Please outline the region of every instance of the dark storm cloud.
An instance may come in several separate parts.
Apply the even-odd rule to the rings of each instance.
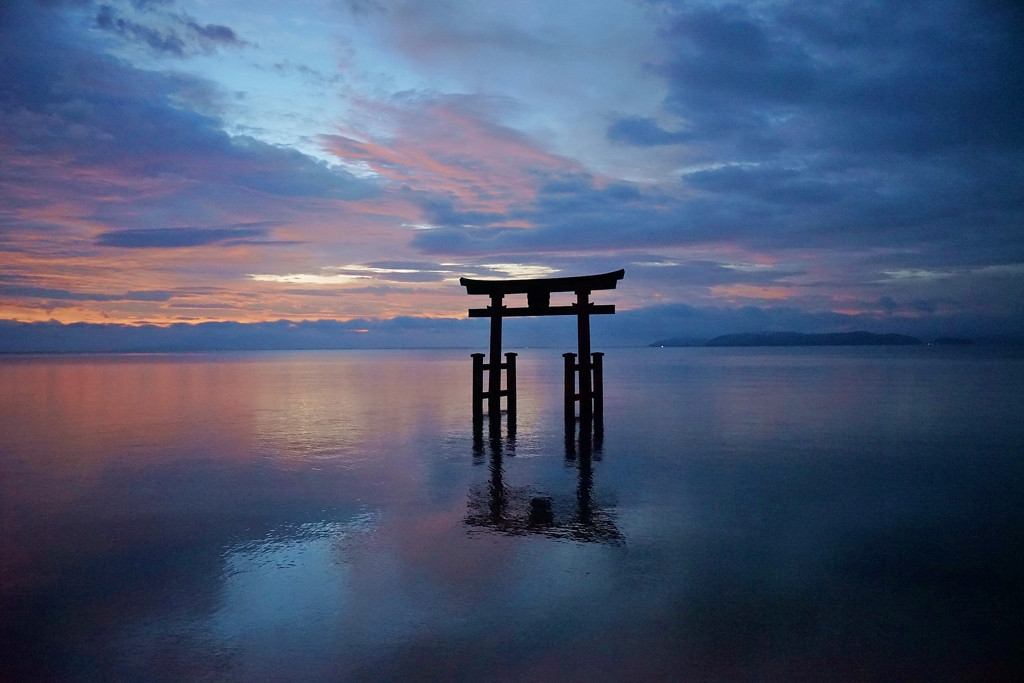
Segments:
[[[175,31],[162,31],[127,20],[116,15],[114,9],[109,6],[101,6],[95,18],[96,26],[104,30],[114,32],[123,37],[144,43],[156,51],[167,53],[177,56],[185,56],[185,43]]]
[[[236,243],[239,239],[265,236],[267,230],[262,228],[206,228],[180,227],[176,228],[133,229],[106,232],[99,235],[95,242],[96,246],[127,248],[178,248],[230,243]]]
[[[709,193],[747,195],[760,201],[786,205],[813,203],[829,203],[838,201],[845,194],[850,194],[854,181],[849,180],[840,187],[838,182],[830,181],[825,174],[812,176],[798,170],[782,168],[748,168],[732,166],[713,170],[698,171],[688,175],[687,182],[690,187]]]
[[[914,154],[944,151],[964,145],[1019,147],[1024,139],[1018,116],[1024,83],[1024,59],[1020,39],[1023,26],[1021,8],[1011,3],[939,1],[923,3],[873,2],[776,3],[750,9],[735,5],[700,7],[680,5],[664,34],[674,46],[675,57],[651,69],[665,77],[670,89],[664,108],[687,121],[678,133],[667,133],[663,143],[677,142],[681,133],[695,140],[722,143],[753,156],[767,157],[795,150],[827,150],[859,153],[880,151]],[[619,139],[655,145],[654,122],[626,119],[612,128]]]
[[[757,246],[922,246],[930,259],[987,259],[998,253],[1019,261],[1024,254],[1024,118],[1024,5],[1005,2],[880,2],[767,3],[755,7],[658,3],[668,19],[663,34],[672,48],[672,57],[649,68],[664,79],[670,91],[663,104],[666,126],[650,118],[626,117],[613,122],[608,130],[609,141],[645,147],[685,144],[693,166],[681,176],[681,187],[695,196],[663,211],[652,211],[650,201],[635,217],[650,228],[642,243],[686,243],[716,234]],[[540,204],[544,229],[568,234],[553,206]],[[592,205],[594,190],[580,190],[579,199]],[[610,226],[612,240],[626,228]]]
[[[92,168],[104,173],[153,178],[159,177],[201,181],[209,186],[233,186],[261,193],[286,197],[363,198],[377,193],[376,186],[291,149],[285,149],[242,136],[228,136],[215,116],[180,107],[180,101],[192,102],[199,96],[208,110],[216,105],[207,82],[186,75],[141,71],[111,57],[81,47],[81,40],[66,34],[68,27],[46,12],[29,12],[20,6],[0,27],[0,136],[0,156],[5,162],[0,179],[29,183],[36,164],[59,157],[65,170]]]
[[[753,226],[754,211],[748,217],[735,207],[725,209],[700,198],[684,202],[657,191],[640,192],[637,188],[624,184],[613,184],[603,188],[596,187],[590,174],[579,173],[562,175],[542,180],[534,202],[501,215],[453,211],[447,214],[430,213],[439,229],[419,231],[413,238],[413,245],[428,253],[471,254],[522,253],[544,251],[570,251],[592,249],[613,249],[680,245],[733,237]],[[513,220],[526,220],[533,224],[533,228],[508,227],[505,223]]]
[[[688,173],[682,181],[687,197],[673,196],[670,190],[639,190],[628,185],[597,186],[586,173],[542,184],[533,203],[499,216],[450,212],[436,217],[440,228],[414,235],[413,244],[428,253],[472,254],[668,247],[730,241],[757,249],[862,247],[919,248],[931,252],[927,258],[992,259],[1024,260],[1024,202],[1018,189],[1024,185],[1024,161],[1002,154],[985,159],[968,157],[947,160],[891,159],[873,166],[866,163],[846,164],[833,157],[807,158],[798,164],[761,162],[729,164]],[[529,220],[535,228],[525,229],[503,225],[514,220]]]
[[[480,212],[460,212],[453,209],[451,203],[441,199],[418,198],[427,220],[439,229],[419,231],[413,238],[413,245],[428,253],[478,254],[541,251],[569,251],[588,248],[643,246],[662,243],[656,235],[659,223],[665,219],[657,205],[665,196],[652,194],[644,195],[628,184],[612,184],[604,188],[596,188],[592,176],[584,173],[565,173],[540,177],[536,198],[533,202],[503,214]],[[508,227],[505,222],[524,219],[534,224],[535,228]]]
[[[655,146],[686,143],[694,139],[694,134],[689,132],[672,132],[662,129],[653,119],[637,117],[627,117],[616,121],[608,128],[607,138],[613,142],[622,142],[638,146]]]
[[[241,42],[232,29],[226,26],[222,25],[211,24],[201,25],[193,20],[185,20],[184,24],[196,34],[211,41],[219,42],[229,44],[238,44]]]
[[[146,45],[157,52],[177,57],[184,57],[190,54],[211,52],[221,45],[240,46],[245,44],[230,27],[214,24],[202,25],[188,15],[172,13],[161,15],[154,14],[153,10],[163,3],[131,3],[138,10],[149,10],[149,17],[158,21],[158,25],[150,25],[124,17],[117,9],[109,5],[100,5],[95,16],[95,26],[127,40]]]

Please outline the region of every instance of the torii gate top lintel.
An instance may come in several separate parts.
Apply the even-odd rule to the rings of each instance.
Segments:
[[[624,268],[620,270],[602,274],[585,276],[550,278],[497,280],[480,280],[460,277],[460,284],[466,287],[469,295],[519,294],[590,291],[616,288],[617,281],[624,277]]]
[[[594,290],[615,289],[618,281],[624,277],[624,269],[607,273],[585,276],[552,278],[502,280],[479,280],[467,278],[460,278],[460,285],[465,286],[469,295],[488,295],[499,302],[506,295],[527,293],[528,306],[516,308],[501,307],[496,311],[493,306],[485,309],[469,309],[469,317],[493,317],[497,314],[503,317],[562,315],[578,315],[581,311],[575,306],[550,306],[550,292],[574,292],[581,296],[580,304],[585,301],[587,295]],[[591,314],[614,314],[614,306],[600,306],[589,304],[587,312]]]

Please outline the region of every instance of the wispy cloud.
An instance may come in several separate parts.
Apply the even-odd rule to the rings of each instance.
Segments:
[[[558,272],[557,270],[546,266],[521,264],[517,263],[484,263],[479,266],[505,275],[511,278],[536,278],[554,274]]]
[[[236,47],[246,45],[230,27],[218,24],[202,24],[187,14],[164,11],[160,3],[132,3],[130,9],[138,10],[139,17],[131,18],[124,16],[121,10],[109,4],[99,5],[95,15],[95,27],[117,35],[123,39],[145,45],[155,52],[180,58],[192,54],[212,52],[219,47],[226,46]]]
[[[240,239],[264,237],[268,232],[264,227],[206,228],[179,227],[173,228],[133,229],[104,232],[96,237],[96,246],[126,248],[156,248],[160,249],[204,246],[222,244],[230,244]]]
[[[171,291],[133,291],[120,294],[111,294],[91,292],[74,292],[69,290],[19,285],[0,284],[0,297],[24,297],[36,299],[67,301],[90,301],[99,302],[122,301],[153,302],[165,302],[181,294]]]
[[[251,274],[247,276],[253,280],[261,282],[273,282],[295,284],[305,284],[328,285],[348,284],[362,280],[370,279],[367,275],[338,274],[294,273],[284,275],[262,274]]]

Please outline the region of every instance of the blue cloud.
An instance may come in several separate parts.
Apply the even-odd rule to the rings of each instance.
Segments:
[[[95,241],[96,246],[127,248],[180,248],[220,244],[241,238],[262,237],[267,233],[264,228],[206,228],[180,227],[176,228],[133,229],[105,232],[100,234]]]
[[[550,248],[552,243],[573,244],[589,224],[591,240],[606,247],[623,246],[627,238],[642,246],[684,245],[721,238],[755,248],[904,247],[903,258],[937,262],[1024,257],[1024,129],[1019,113],[1024,103],[1024,7],[1018,3],[938,1],[921,4],[896,2],[782,2],[752,7],[657,1],[670,56],[649,70],[663,79],[669,90],[662,107],[665,121],[677,120],[670,131],[650,117],[624,117],[610,123],[606,137],[614,143],[646,147],[685,144],[690,167],[682,170],[677,196],[638,203],[634,212],[592,217],[588,210],[604,205],[594,188],[581,188],[574,193],[582,211],[578,228],[566,223],[568,202],[542,195],[532,216],[539,228],[537,234],[512,233],[469,240],[457,235],[422,237],[459,248],[482,247],[487,240],[499,248]]]
[[[1024,87],[1024,55],[1020,48],[1021,9],[1009,3],[939,1],[927,3],[873,2],[776,3],[753,10],[734,5],[717,6],[682,4],[673,7],[664,34],[675,54],[651,70],[665,78],[670,90],[664,109],[686,121],[685,135],[697,142],[716,142],[715,151],[763,157],[793,151],[824,150],[858,152],[932,153],[965,145],[1021,146],[1024,135],[1016,116]],[[609,136],[642,144],[671,144],[679,134],[661,134],[652,122],[624,119],[612,125]]]
[[[685,132],[670,132],[663,129],[652,119],[639,117],[629,117],[616,120],[609,128],[607,134],[608,139],[613,142],[622,142],[638,146],[655,146],[686,143],[696,139],[693,134]]]
[[[108,168],[127,175],[154,178],[172,176],[201,182],[205,188],[240,189],[278,196],[358,199],[380,194],[377,185],[291,149],[274,146],[245,136],[228,136],[217,116],[182,107],[180,102],[194,102],[198,96],[205,110],[216,107],[216,86],[192,76],[135,69],[110,56],[92,50],[54,14],[28,10],[17,5],[0,28],[0,123],[11,145],[2,153],[27,159],[60,157],[68,168]]]
[[[132,2],[134,9],[147,11],[149,18],[155,18],[160,25],[148,25],[125,17],[111,5],[100,5],[94,18],[96,27],[115,34],[126,40],[146,45],[157,53],[180,57],[202,52],[211,52],[219,45],[241,46],[245,44],[230,27],[216,24],[203,25],[187,15],[174,13],[158,14],[158,8],[165,3],[142,3]]]
[[[78,301],[127,301],[166,302],[178,295],[174,292],[162,290],[130,291],[124,294],[109,294],[82,292],[72,292],[64,289],[46,288],[26,285],[0,284],[0,297],[20,297],[53,300]]]

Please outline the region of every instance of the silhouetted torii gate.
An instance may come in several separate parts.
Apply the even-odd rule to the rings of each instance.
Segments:
[[[473,354],[473,412],[475,420],[483,418],[483,398],[488,399],[488,411],[493,420],[500,416],[500,397],[505,394],[511,421],[516,411],[515,353],[506,353],[506,363],[501,363],[502,317],[577,315],[579,363],[574,362],[577,354],[565,353],[565,397],[566,419],[575,418],[574,403],[579,399],[581,420],[589,421],[596,413],[600,419],[603,399],[602,353],[594,353],[592,362],[589,315],[614,314],[615,305],[598,305],[589,301],[589,294],[595,290],[615,289],[618,280],[624,278],[624,268],[613,272],[587,276],[535,279],[501,280],[481,280],[460,278],[460,284],[465,286],[469,295],[489,295],[492,302],[488,308],[469,310],[469,317],[489,317],[491,321],[489,350],[490,362],[484,365],[482,352]],[[550,306],[551,292],[575,292],[578,302],[567,306]],[[526,293],[528,306],[511,308],[501,305],[504,295]],[[501,369],[506,369],[507,389],[501,390]],[[488,370],[488,391],[483,391],[483,370]],[[579,375],[579,394],[575,390],[577,371]]]

